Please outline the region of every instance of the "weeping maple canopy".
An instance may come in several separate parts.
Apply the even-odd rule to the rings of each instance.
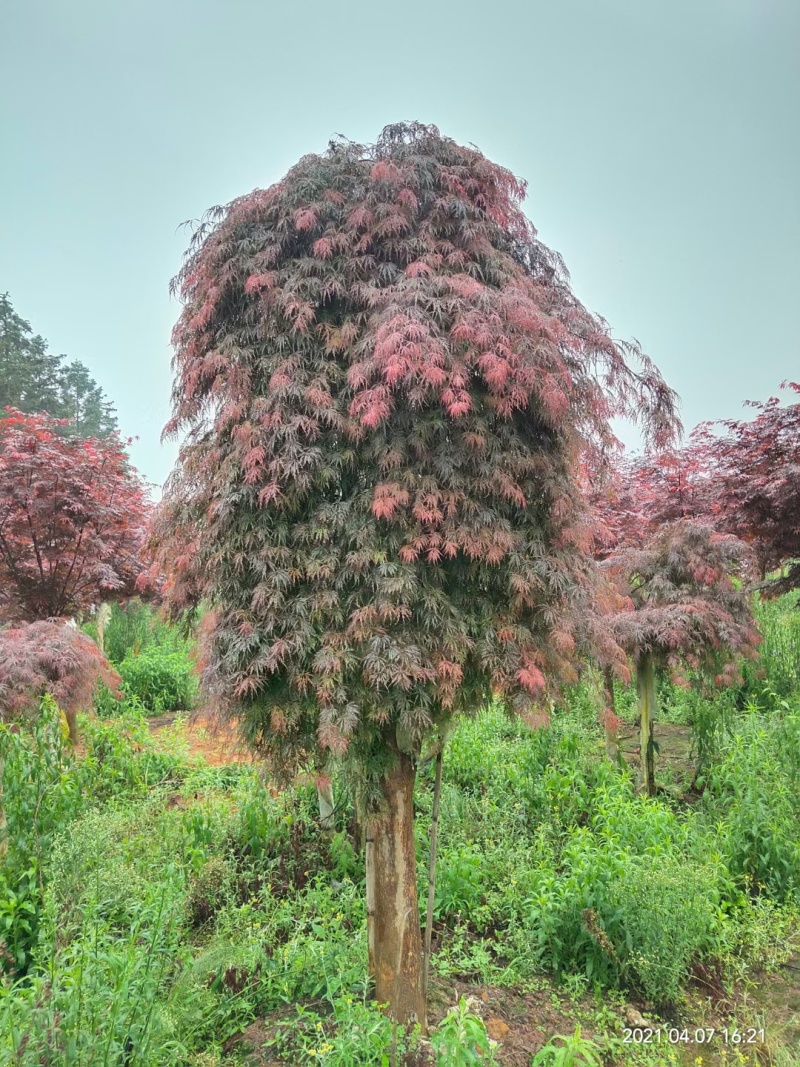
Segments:
[[[92,639],[63,619],[47,619],[20,626],[0,628],[0,722],[11,722],[37,713],[41,696],[50,694],[66,715],[72,741],[76,740],[76,718],[78,711],[90,711],[95,690],[102,684],[116,692],[121,680]]]
[[[712,677],[717,686],[730,685],[740,681],[738,659],[755,657],[760,638],[752,617],[748,593],[736,579],[747,565],[747,546],[738,539],[689,520],[680,520],[662,525],[641,545],[622,547],[601,565],[620,585],[630,599],[629,608],[616,612],[609,623],[619,643],[634,657],[649,652],[658,663],[680,677],[686,666]]]
[[[174,614],[203,601],[208,605],[205,682],[225,707],[243,710],[251,741],[286,766],[311,755],[351,753],[366,761],[397,741],[411,752],[433,725],[499,691],[523,714],[560,682],[575,679],[575,660],[597,643],[613,648],[611,633],[591,628],[593,585],[590,532],[576,478],[578,458],[589,450],[598,457],[614,440],[608,420],[618,414],[641,419],[653,443],[663,447],[676,425],[673,393],[637,347],[621,345],[574,297],[559,257],[542,244],[520,208],[526,185],[473,149],[459,146],[429,125],[388,126],[374,146],[332,141],[325,155],[307,155],[279,182],[212,211],[197,231],[176,285],[185,306],[174,332],[174,412],[164,434],[186,434],[156,519],[152,543],[159,568],[166,573],[165,597]]]
[[[723,432],[714,437],[710,434],[715,425],[701,427],[704,432],[701,438],[719,486],[715,510],[720,524],[752,545],[762,574],[766,576],[772,569],[782,572],[760,586],[765,595],[778,595],[800,587],[800,398],[792,403],[782,403],[779,397],[772,397],[764,403],[748,402],[757,412],[752,420],[727,420],[722,422]],[[800,397],[800,382],[783,382],[781,388]]]

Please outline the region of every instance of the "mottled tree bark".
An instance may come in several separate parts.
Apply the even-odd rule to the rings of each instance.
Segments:
[[[428,981],[431,950],[433,915],[435,900],[435,882],[437,851],[439,814],[440,806],[443,753],[443,741],[436,756],[434,789],[430,837],[430,849],[428,883],[428,892],[423,959],[423,997],[427,1006]]]
[[[422,985],[422,941],[418,905],[413,804],[415,769],[411,756],[398,752],[395,766],[383,780],[385,809],[369,819],[366,837],[366,859],[369,969],[375,983],[375,997],[379,1003],[387,1004],[390,1016],[398,1023],[407,1024],[418,1022],[425,1028],[426,1016]]]
[[[640,767],[639,790],[652,796],[655,792],[654,771],[654,744],[653,721],[656,705],[656,694],[653,658],[651,652],[643,652],[638,657],[636,667],[638,704],[640,715]]]

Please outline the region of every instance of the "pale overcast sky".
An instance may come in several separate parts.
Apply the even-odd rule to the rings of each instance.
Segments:
[[[151,482],[163,482],[177,450],[158,441],[169,412],[169,336],[179,308],[167,292],[188,240],[178,225],[212,206],[279,179],[302,154],[324,150],[332,134],[372,142],[386,123],[404,120],[431,122],[529,181],[527,212],[545,241],[564,255],[578,297],[609,321],[617,337],[638,339],[681,395],[684,424],[742,414],[741,402],[774,395],[782,378],[800,378],[796,317],[800,278],[800,2],[791,0],[497,0],[482,6],[468,0],[407,0],[403,3],[253,0],[0,0],[0,133],[1,143],[0,292],[8,290],[15,308],[58,351],[83,361],[117,406],[122,432],[139,437],[132,459]]]

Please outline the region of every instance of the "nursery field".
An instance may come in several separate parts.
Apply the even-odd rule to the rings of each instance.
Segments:
[[[800,613],[786,600],[759,608],[765,639],[760,667],[747,668],[745,686],[709,696],[660,684],[655,797],[635,791],[634,693],[617,688],[620,759],[606,759],[595,688],[586,681],[535,731],[493,705],[460,722],[444,751],[427,1039],[393,1024],[374,1004],[368,982],[363,852],[347,782],[335,778],[335,830],[320,829],[316,790],[310,777],[280,791],[227,732],[188,710],[196,699],[188,643],[141,609],[114,612],[105,647],[123,677],[123,698],[98,697],[96,715],[81,718],[79,745],[72,749],[53,701],[24,729],[1,728],[8,848],[0,877],[0,1063],[24,1067],[211,1067],[301,1065],[539,1065],[800,1064]],[[420,904],[424,923],[434,764],[422,762],[415,796]]]

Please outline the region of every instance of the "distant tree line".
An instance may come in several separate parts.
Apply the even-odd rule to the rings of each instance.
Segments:
[[[56,419],[71,420],[57,431],[65,436],[84,438],[108,436],[118,428],[115,408],[80,360],[66,363],[67,356],[50,353],[45,339],[33,333],[31,325],[15,312],[8,293],[0,294],[0,413],[8,406],[28,414],[47,414]]]

